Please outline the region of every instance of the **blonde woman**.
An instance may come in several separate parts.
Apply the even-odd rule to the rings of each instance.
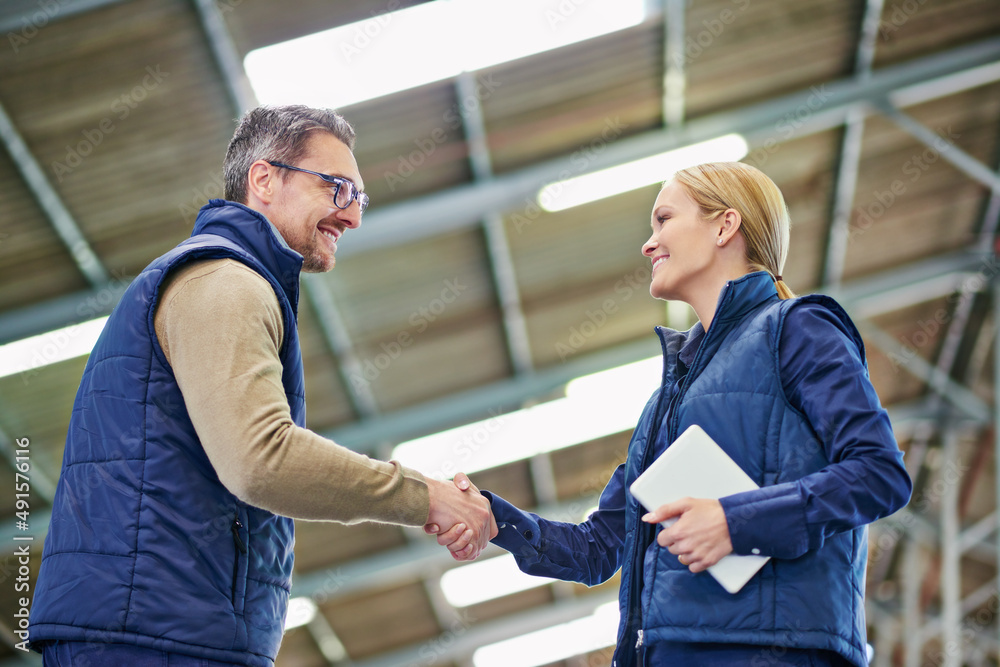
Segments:
[[[842,307],[826,296],[794,297],[780,275],[788,252],[789,216],[780,190],[761,171],[742,163],[710,163],[680,171],[662,189],[653,205],[650,237],[641,250],[652,263],[651,296],[691,304],[700,321],[686,333],[657,327],[664,355],[662,383],[647,404],[632,437],[626,463],[618,467],[601,496],[599,507],[583,524],[552,522],[516,508],[486,491],[500,532],[493,542],[513,553],[523,572],[592,584],[603,582],[621,568],[620,623],[614,664],[619,667],[649,665],[835,666],[867,664],[864,595],[868,523],[897,511],[908,501],[912,488],[886,414],[869,380],[861,337]],[[688,498],[646,513],[626,489],[692,423],[702,426],[762,488],[716,500]],[[728,594],[705,570],[729,553],[769,555],[770,561],[735,595]],[[461,540],[457,529],[438,535],[444,545]],[[455,478],[460,487],[475,489],[463,474]],[[658,523],[672,516],[678,520],[666,530]]]

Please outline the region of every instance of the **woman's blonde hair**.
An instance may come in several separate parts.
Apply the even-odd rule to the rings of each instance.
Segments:
[[[796,296],[783,281],[781,273],[788,253],[790,218],[783,196],[772,180],[755,167],[739,162],[716,162],[702,164],[678,171],[672,179],[680,184],[698,205],[705,219],[714,218],[731,208],[739,212],[742,220],[740,228],[745,240],[748,265],[752,271],[765,270],[774,278],[779,298],[786,299]]]

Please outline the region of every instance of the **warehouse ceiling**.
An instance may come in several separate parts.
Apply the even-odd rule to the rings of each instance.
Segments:
[[[334,272],[307,279],[299,315],[311,428],[355,449],[383,458],[400,442],[559,397],[573,378],[658,354],[653,325],[691,326],[690,315],[647,296],[648,266],[640,253],[656,185],[557,213],[540,211],[534,196],[546,183],[736,131],[751,143],[746,161],[768,173],[786,195],[793,224],[785,281],[800,294],[819,290],[840,298],[864,334],[872,380],[889,412],[917,489],[910,507],[872,527],[867,602],[876,665],[959,664],[998,664],[996,480],[994,412],[996,233],[1000,209],[1000,0],[650,0],[643,23],[605,36],[339,109],[358,131],[356,155],[372,203],[361,228],[344,237]],[[299,0],[4,0],[0,13],[0,344],[106,315],[141,268],[190,234],[198,207],[221,194],[221,161],[237,115],[255,103],[241,64],[249,50],[356,21],[371,20],[414,2]],[[278,666],[471,665],[475,648],[589,614],[616,596],[617,578],[596,588],[557,582],[460,609],[443,596],[439,577],[455,563],[421,531],[390,526],[298,522],[294,595],[312,597],[320,611],[312,623],[287,632]],[[7,462],[0,494],[1,664],[41,664],[16,649],[16,537],[32,536],[31,578],[37,569],[69,416],[85,357],[44,366],[45,356],[68,344],[72,329],[0,381],[0,446]],[[628,431],[476,473],[474,482],[545,516],[579,521],[625,453]],[[30,450],[30,529],[18,531],[14,490],[15,438]],[[539,12],[568,21],[585,0],[539,0]],[[556,664],[607,664],[604,651]]]

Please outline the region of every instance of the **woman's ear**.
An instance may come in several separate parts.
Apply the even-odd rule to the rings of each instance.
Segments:
[[[739,231],[742,221],[740,213],[734,209],[729,208],[720,216],[719,229],[719,244],[724,245]]]

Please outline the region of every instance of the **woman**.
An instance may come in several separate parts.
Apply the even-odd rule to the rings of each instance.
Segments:
[[[902,508],[912,489],[886,415],[867,376],[862,340],[844,310],[828,296],[795,297],[780,277],[787,253],[789,217],[780,191],[761,171],[741,163],[712,163],[681,170],[660,192],[652,210],[652,234],[641,250],[652,261],[651,296],[690,303],[700,321],[687,333],[657,327],[665,360],[661,386],[648,402],[629,445],[627,461],[616,470],[602,495],[598,509],[581,525],[552,522],[518,509],[486,491],[500,530],[494,542],[514,554],[522,571],[595,585],[621,569],[620,624],[614,665],[770,665],[866,665],[864,597],[868,523]],[[688,498],[646,512],[626,490],[642,471],[691,424],[699,424],[762,488],[714,500]],[[730,595],[704,570],[729,553],[771,556],[764,568],[737,593]],[[439,536],[441,544],[462,545],[457,529]],[[658,523],[673,516],[678,521],[666,530]],[[460,486],[471,486],[464,476],[457,477]]]

